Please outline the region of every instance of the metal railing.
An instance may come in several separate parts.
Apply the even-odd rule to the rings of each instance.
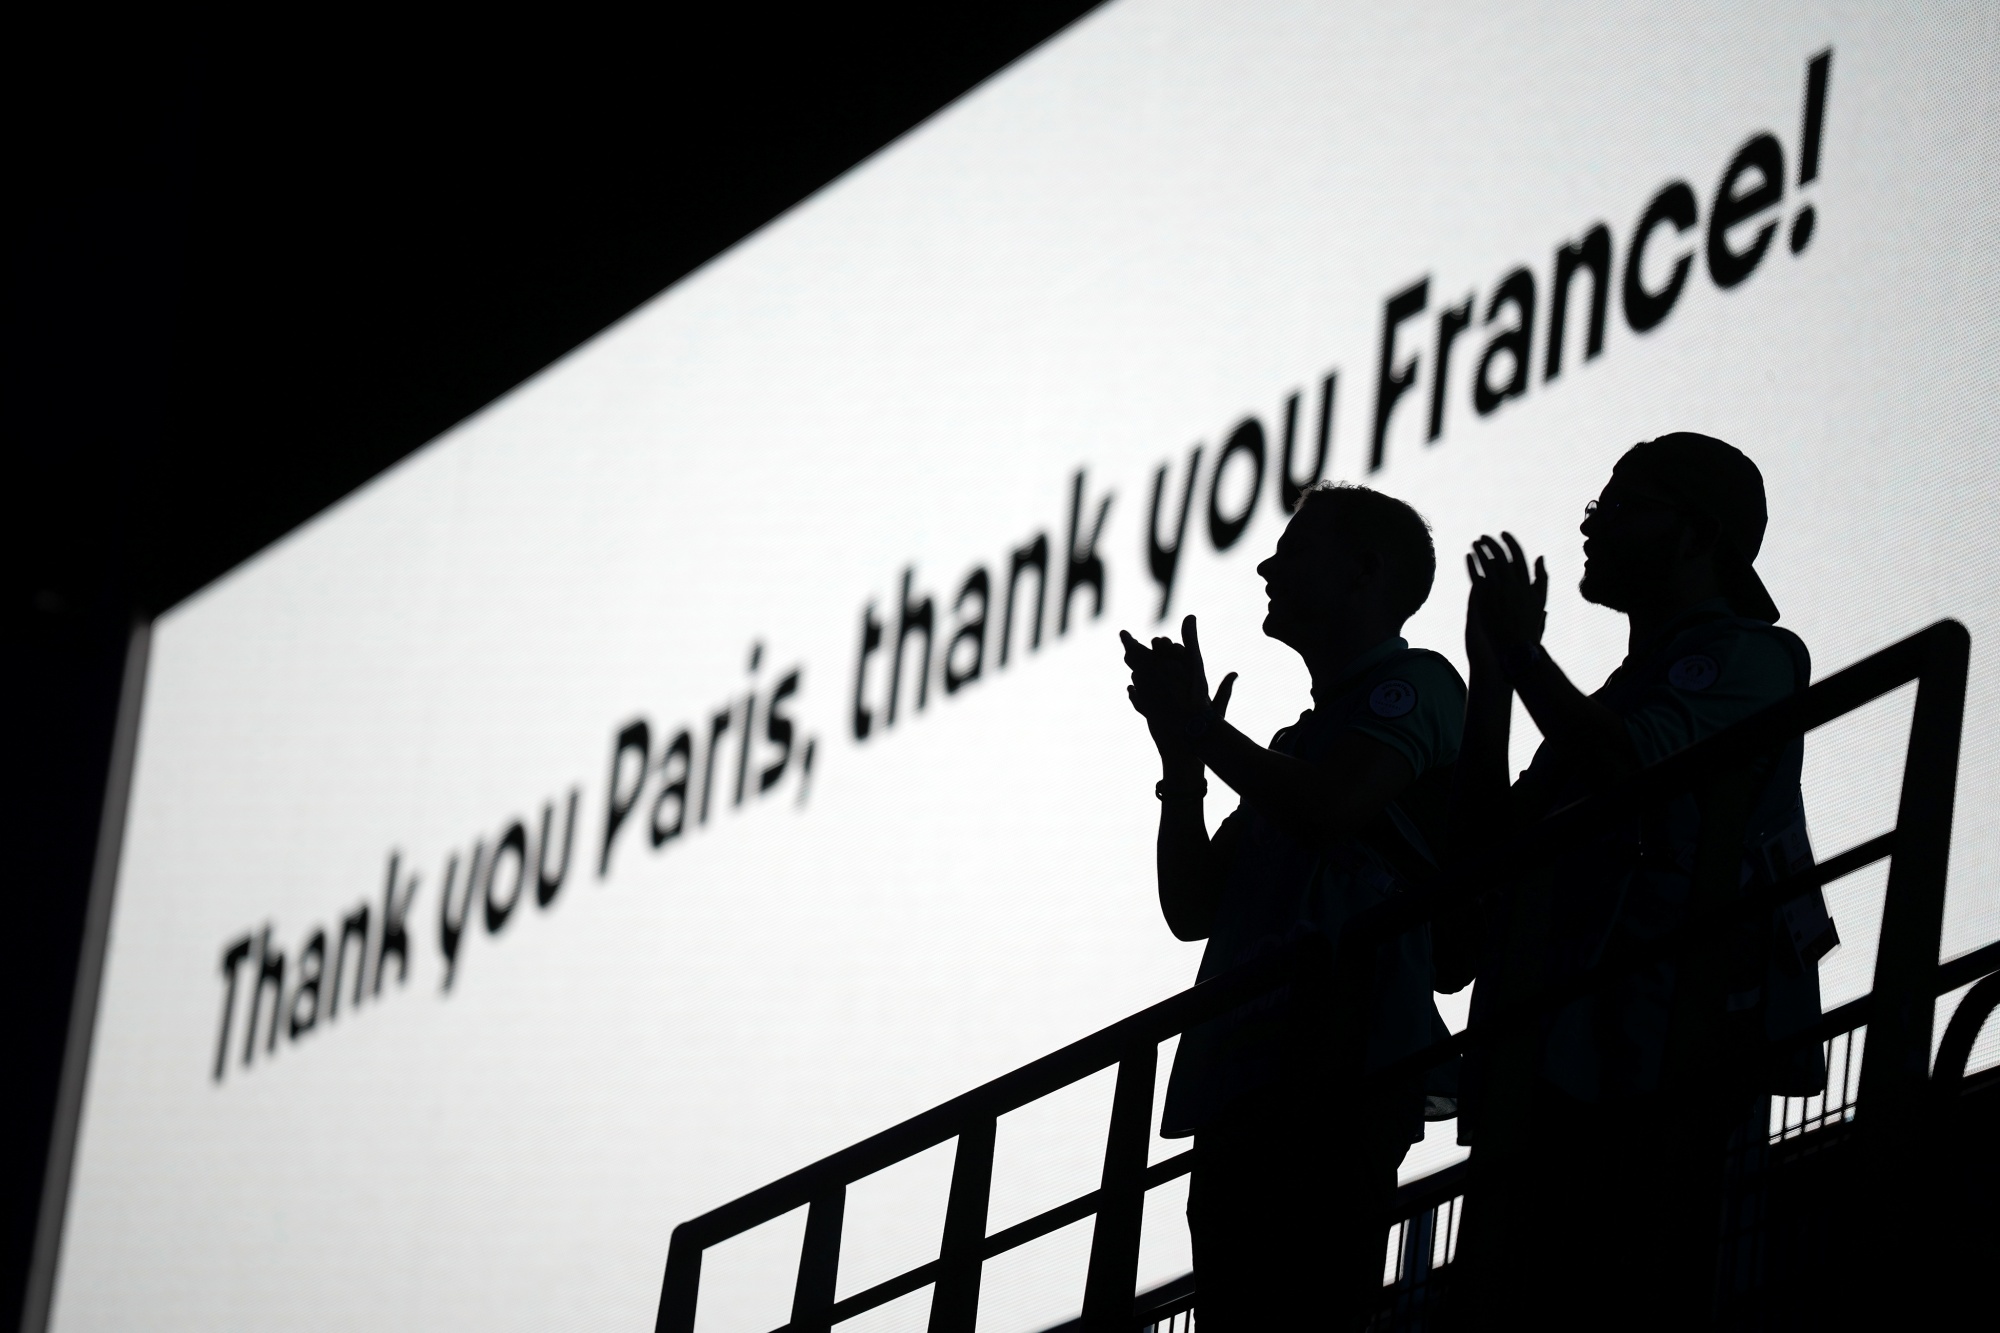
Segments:
[[[1818,1042],[1828,1071],[1826,1090],[1810,1096],[1757,1097],[1737,1137],[1730,1141],[1725,1219],[1718,1241],[1718,1298],[1725,1303],[1764,1286],[1763,1250],[1772,1173],[1788,1164],[1770,1162],[1768,1149],[1822,1150],[1816,1141],[1799,1142],[1826,1129],[1847,1132],[1830,1136],[1845,1145],[1857,1120],[1871,996],[1864,995],[1831,1010],[1796,1042]],[[1382,1292],[1368,1326],[1372,1333],[1424,1329],[1448,1287],[1467,1190],[1470,1163],[1463,1160],[1402,1186],[1388,1222]],[[1934,1062],[1931,1081],[1933,1096],[1943,1104],[1957,1094],[1973,1042],[2000,1001],[2000,941],[1939,964],[1935,985],[1940,996],[1978,980],[1952,1015]],[[1182,1309],[1195,1305],[1194,1284],[1186,1282]],[[1609,1225],[1607,1217],[1592,1216],[1583,1225]],[[1982,1079],[2000,1086],[2000,1069]],[[1606,1200],[1607,1210],[1628,1201]]]
[[[1438,1308],[1457,1256],[1460,1225],[1463,1219],[1470,1163],[1462,1160],[1400,1188],[1386,1237],[1383,1287],[1370,1327],[1423,1328]]]
[[[1772,1296],[1765,1252],[1772,1228],[1771,1195],[1786,1186],[1786,1173],[1830,1152],[1839,1154],[1856,1145],[1863,1107],[1861,1088],[1872,996],[1865,995],[1829,1011],[1801,1041],[1819,1041],[1828,1073],[1825,1090],[1815,1095],[1761,1097],[1729,1144],[1725,1169],[1727,1184],[1716,1277],[1718,1313]],[[2000,941],[1939,964],[1934,985],[1939,997],[1977,980],[1947,1025],[1930,1075],[1931,1125],[1936,1129],[1959,1095],[1972,1043],[2000,997]],[[1768,1321],[1755,1318],[1734,1323],[1760,1326]]]
[[[1134,1296],[1145,1193],[1189,1171],[1191,1151],[1148,1165],[1158,1044],[1335,960],[1324,941],[1309,936],[1255,962],[1204,983],[679,1226],[672,1235],[656,1322],[658,1333],[693,1333],[704,1250],[801,1207],[808,1209],[788,1332],[814,1333],[931,1285],[930,1333],[973,1333],[985,1261],[1094,1215],[1080,1326],[1120,1333],[1177,1319],[1194,1304],[1189,1280]],[[1488,1020],[1372,1076],[1400,1078],[1530,1022],[1636,968],[1715,944],[1731,924],[1886,858],[1891,860],[1872,993],[1831,1012],[1806,1039],[1831,1041],[1866,1024],[1869,1032],[1852,1092],[1844,1075],[1832,1114],[1845,1115],[1858,1096],[1877,1152],[1890,1162],[1915,1155],[1931,1097],[1930,1052],[1936,995],[2000,967],[2000,944],[1940,969],[1938,958],[1969,649],[1965,628],[1944,620],[1590,799],[1540,822],[1506,847],[1461,864],[1355,920],[1343,934],[1342,954],[1428,921],[1434,906],[1506,891],[1521,875],[1631,815],[1683,792],[1707,790],[1804,734],[1915,680],[1917,689],[1895,828],[1767,889],[1738,892],[1739,829],[1726,861],[1699,853],[1690,920],[1679,931],[1567,981],[1517,998]],[[997,1232],[986,1231],[997,1117],[1114,1065],[1118,1068],[1099,1188]],[[855,1182],[953,1138],[956,1150],[938,1258],[836,1300],[846,1190]],[[1464,1164],[1400,1190],[1394,1223],[1407,1238],[1406,1307],[1449,1262],[1463,1190],[1450,1175]],[[1945,1037],[1961,1070],[1979,1026],[1969,998]],[[1987,1010],[2000,995],[1991,978],[1974,989]],[[1445,1245],[1437,1245],[1442,1208]]]

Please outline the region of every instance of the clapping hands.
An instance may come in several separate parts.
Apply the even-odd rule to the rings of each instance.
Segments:
[[[1545,627],[1548,580],[1543,559],[1536,557],[1531,576],[1528,559],[1512,533],[1502,532],[1500,541],[1485,535],[1474,542],[1465,559],[1471,581],[1466,628],[1467,651],[1475,670],[1487,668],[1498,670],[1512,656],[1539,644]]]
[[[1145,716],[1154,739],[1163,756],[1184,753],[1190,748],[1190,730],[1206,720],[1203,715],[1211,711],[1218,720],[1225,715],[1237,673],[1227,674],[1211,698],[1194,615],[1183,619],[1183,644],[1164,636],[1155,637],[1148,647],[1123,630],[1124,659],[1133,676],[1127,692],[1135,710]]]

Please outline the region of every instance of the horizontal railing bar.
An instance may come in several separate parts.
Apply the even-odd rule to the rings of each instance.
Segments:
[[[1786,1039],[1782,1045],[1795,1046],[1810,1041],[1824,1042],[1866,1025],[1872,1013],[1873,993],[1866,993],[1825,1012],[1816,1024]]]
[[[2000,969],[2000,939],[1940,963],[1938,974],[1938,992],[1942,994],[1978,980],[1990,973]]]
[[[1091,1215],[1099,1207],[1101,1190],[1093,1190],[991,1235],[982,1242],[982,1258],[989,1259]],[[830,1322],[836,1323],[915,1290],[935,1279],[937,1263],[934,1259],[836,1303],[830,1311]],[[1192,1167],[1193,1150],[1185,1150],[1148,1167],[1143,1182],[1148,1190],[1188,1172]]]
[[[828,1312],[827,1323],[836,1324],[921,1288],[936,1279],[939,1261],[932,1260],[834,1303]]]
[[[1195,1275],[1190,1272],[1137,1294],[1133,1316],[1134,1329],[1160,1322],[1185,1309],[1195,1290]],[[1085,1327],[1081,1316],[1044,1329],[1039,1333],[1078,1333]]]
[[[989,1259],[1094,1214],[1100,1205],[1102,1190],[1094,1190],[986,1237],[981,1244],[982,1258]]]
[[[2000,939],[1940,964],[1936,981],[1936,994],[1942,995],[1979,979],[2000,968]],[[1788,1045],[1811,1039],[1823,1042],[1865,1025],[1871,1016],[1873,995],[1871,991],[1824,1013],[1820,1021],[1811,1028],[1785,1040]]]
[[[1092,1215],[1100,1204],[1101,1191],[1093,1190],[986,1237],[982,1245],[983,1258],[990,1259]],[[1470,1163],[1463,1160],[1398,1187],[1390,1221],[1403,1220],[1462,1192]],[[835,1305],[832,1322],[838,1322],[924,1285],[933,1278],[936,1264],[933,1260]],[[1149,1190],[1192,1170],[1194,1151],[1185,1150],[1146,1168],[1145,1188]]]
[[[1399,1187],[1386,1225],[1407,1220],[1433,1208],[1464,1192],[1471,1163],[1463,1159]],[[1148,1314],[1183,1302],[1195,1292],[1195,1276],[1190,1272],[1135,1295],[1134,1324],[1143,1324]],[[1148,1187],[1185,1173],[1191,1164],[1192,1151],[1184,1151],[1149,1168]],[[1046,1329],[1043,1333],[1073,1333],[1083,1327],[1080,1318]]]
[[[1144,1177],[1144,1188],[1149,1190],[1191,1171],[1194,1154],[1191,1148],[1149,1166]]]
[[[1277,986],[1313,956],[1326,955],[1325,941],[1307,936],[1253,962],[1181,992],[1041,1058],[680,1225],[704,1248],[806,1204],[819,1189],[851,1183],[956,1136],[962,1124],[978,1117],[1001,1115],[1117,1063],[1129,1045],[1163,1040]]]
[[[1100,1204],[1101,1190],[1094,1190],[991,1235],[982,1242],[982,1258],[989,1259],[1093,1214]],[[832,1319],[835,1323],[920,1287],[933,1279],[937,1261],[931,1261],[834,1305]],[[1148,1167],[1144,1177],[1144,1188],[1149,1190],[1191,1171],[1193,1150],[1185,1150]]]
[[[1825,1012],[1817,1023],[1809,1028],[1773,1044],[1782,1048],[1813,1041],[1824,1042],[1865,1025],[1871,1017],[1874,997],[1871,991]],[[2000,939],[1940,964],[1936,979],[1936,994],[1942,995],[1971,983],[2000,968]]]
[[[1135,1315],[1143,1316],[1186,1301],[1194,1293],[1194,1274],[1188,1273],[1152,1288],[1135,1297]]]
[[[1099,1206],[1102,1190],[1093,1190],[986,1237],[982,1244],[982,1258],[989,1259],[1092,1215]],[[1461,1192],[1468,1162],[1461,1161],[1399,1187],[1391,1219],[1399,1219]],[[936,1265],[933,1260],[835,1305],[832,1318],[836,1322],[915,1289],[932,1279]],[[1190,1172],[1194,1154],[1190,1148],[1147,1167],[1143,1186],[1149,1190]]]

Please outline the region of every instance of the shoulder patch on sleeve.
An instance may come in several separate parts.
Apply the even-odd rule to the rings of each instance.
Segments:
[[[1415,708],[1418,700],[1417,692],[1411,684],[1398,678],[1378,683],[1368,696],[1368,706],[1376,716],[1393,719],[1405,716]]]
[[[1714,658],[1705,654],[1694,654],[1681,658],[1672,665],[1667,674],[1668,683],[1677,689],[1693,692],[1705,690],[1716,682],[1720,674],[1718,663]]]

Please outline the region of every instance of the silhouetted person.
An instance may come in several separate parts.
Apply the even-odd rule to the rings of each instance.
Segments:
[[[1816,1044],[1782,1065],[1766,1056],[1766,1039],[1795,1033],[1818,1018],[1817,959],[1835,942],[1816,889],[1780,913],[1739,927],[1700,963],[1651,964],[1572,1004],[1504,1048],[1491,1048],[1470,1062],[1461,1135],[1478,1146],[1465,1235],[1482,1324],[1531,1318],[1544,1326],[1666,1327],[1705,1322],[1713,1290],[1725,1140],[1758,1091],[1810,1092],[1824,1083]],[[1508,534],[1474,543],[1466,634],[1471,680],[1454,836],[1459,847],[1496,841],[1806,688],[1811,669],[1805,644],[1772,624],[1779,614],[1752,565],[1767,526],[1764,487],[1756,465],[1729,444],[1678,432],[1631,448],[1584,519],[1583,597],[1629,617],[1629,655],[1600,688],[1586,697],[1541,647],[1548,576]],[[1692,793],[1628,822],[1517,885],[1503,918],[1487,924],[1473,1023],[1495,1012],[1495,997],[1536,991],[1675,929],[1687,920],[1704,809],[1723,810],[1713,792],[1704,808]],[[1739,877],[1724,893],[1794,874],[1811,864],[1799,784],[1802,741],[1736,777],[1736,818],[1749,811]],[[1508,722],[1516,693],[1545,738],[1528,770],[1508,789]],[[1460,983],[1448,928],[1438,947],[1444,986]]]
[[[1313,706],[1264,748],[1225,722],[1233,672],[1210,699],[1193,616],[1184,621],[1184,646],[1157,637],[1150,648],[1123,634],[1134,705],[1145,717],[1162,759],[1157,865],[1161,908],[1177,938],[1209,940],[1198,975],[1206,980],[1306,930],[1338,940],[1344,922],[1398,890],[1398,865],[1430,857],[1424,826],[1445,801],[1462,728],[1464,684],[1443,656],[1410,647],[1398,631],[1429,595],[1436,564],[1427,524],[1406,504],[1360,486],[1322,486],[1306,493],[1271,557],[1258,566],[1270,599],[1263,632],[1297,650],[1311,672]],[[1363,1075],[1444,1035],[1432,998],[1428,930],[1408,933],[1367,952],[1369,974],[1281,992],[1186,1033],[1176,1056],[1161,1132],[1195,1139],[1188,1212],[1203,1333],[1337,1326],[1379,1285],[1398,1164],[1421,1133],[1427,1098],[1421,1079],[1364,1092]],[[1237,791],[1242,801],[1211,838],[1204,821],[1205,767]]]

